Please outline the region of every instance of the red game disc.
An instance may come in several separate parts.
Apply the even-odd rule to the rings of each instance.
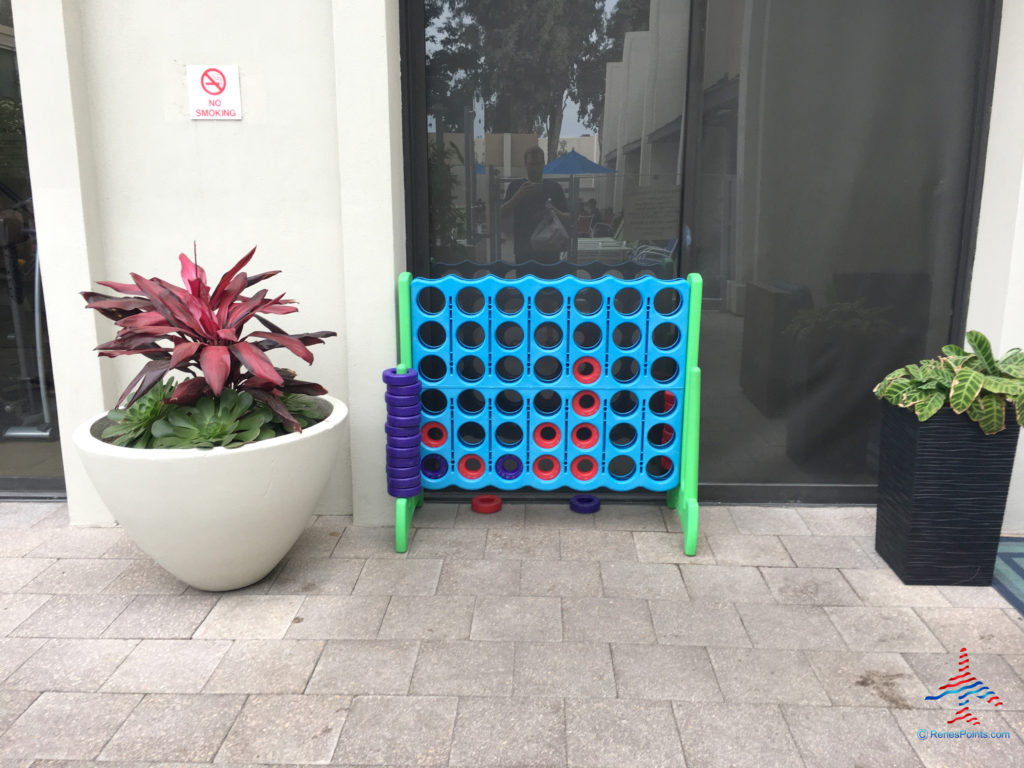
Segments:
[[[499,511],[502,507],[502,502],[501,498],[495,495],[484,494],[486,495],[478,495],[472,498],[471,507],[475,512],[483,514],[490,514]]]

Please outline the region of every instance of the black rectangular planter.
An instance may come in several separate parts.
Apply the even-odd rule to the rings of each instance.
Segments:
[[[968,417],[944,408],[926,422],[919,422],[912,412],[883,402],[875,549],[906,584],[990,586],[1019,432],[1012,408],[1007,411],[1007,429],[995,435],[986,435]]]

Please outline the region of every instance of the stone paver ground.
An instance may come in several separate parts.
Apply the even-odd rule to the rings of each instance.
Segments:
[[[0,768],[83,766],[297,765],[636,768],[643,766],[1024,766],[1024,619],[991,588],[904,586],[873,550],[874,511],[864,508],[705,506],[697,557],[687,558],[674,512],[652,506],[607,505],[594,516],[575,515],[562,505],[512,505],[495,515],[474,515],[467,506],[429,504],[416,515],[408,554],[395,554],[391,529],[354,528],[350,517],[315,517],[285,561],[257,585],[231,593],[207,593],[188,587],[157,567],[116,528],[72,528],[62,504],[0,503]],[[961,646],[970,652],[972,672],[998,693],[1003,705],[970,701],[981,724],[952,739],[954,703],[926,701],[955,673]]]

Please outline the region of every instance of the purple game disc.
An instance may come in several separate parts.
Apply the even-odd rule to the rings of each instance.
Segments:
[[[419,417],[421,414],[421,408],[418,402],[412,405],[396,406],[398,405],[387,405],[386,410],[388,418],[397,417]]]
[[[385,391],[385,403],[388,405],[397,405],[401,406],[408,405],[418,405],[420,402],[420,398],[418,394],[395,394],[390,391]]]
[[[409,416],[394,416],[389,415],[387,419],[387,424],[393,427],[400,428],[412,428],[418,431],[420,426],[420,414]]]
[[[398,498],[410,498],[415,496],[422,492],[422,486],[420,485],[405,487],[399,487],[388,484],[388,495]]]
[[[523,467],[522,461],[517,457],[511,454],[502,455],[494,464],[496,474],[503,479],[508,480],[514,479],[521,474]]]
[[[418,445],[410,448],[400,448],[388,446],[386,449],[386,456],[389,462],[395,459],[414,459],[419,460],[420,454],[420,449]]]
[[[429,479],[438,479],[444,476],[448,471],[448,462],[441,456],[437,454],[428,454],[420,463],[420,468],[423,476]],[[437,464],[431,469],[430,464]]]
[[[406,477],[417,477],[419,473],[419,461],[412,460],[405,463],[387,463],[385,468],[388,476],[393,478]]]
[[[579,494],[571,497],[569,502],[570,508],[577,513],[588,514],[596,512],[600,507],[600,500],[596,496],[589,494]]]
[[[419,377],[417,371],[413,369],[409,369],[406,373],[401,374],[397,373],[395,368],[384,369],[382,375],[382,379],[389,387],[396,386],[403,386],[419,383]]]
[[[395,424],[389,419],[384,426],[385,433],[390,436],[399,436],[406,437],[415,435],[420,436],[420,429],[418,424],[403,425]]]
[[[418,432],[410,436],[389,435],[386,442],[386,447],[399,449],[406,448],[410,448],[414,447],[419,448],[420,444],[420,437]]]

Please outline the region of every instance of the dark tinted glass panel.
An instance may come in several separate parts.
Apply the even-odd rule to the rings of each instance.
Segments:
[[[970,0],[864,0],[792,0],[770,3],[709,0],[697,117],[693,212],[693,266],[703,275],[705,290],[701,351],[704,387],[701,432],[701,481],[711,483],[874,485],[876,477],[879,405],[870,392],[875,383],[895,367],[937,354],[950,335],[954,291],[968,196],[972,135],[976,128],[987,3]]]
[[[436,0],[423,3],[426,27],[428,224],[429,258],[417,266],[417,273],[436,276],[452,273],[473,277],[490,271],[510,278],[528,273],[552,278],[566,273],[592,278],[609,272],[627,278],[645,274],[675,277],[682,252],[680,231],[682,134],[690,0],[575,0],[563,3],[546,0]]]
[[[40,276],[19,81],[13,34],[10,3],[0,3],[0,275],[4,284],[0,289],[0,375],[0,491],[62,491],[63,473],[59,445],[52,374]]]

